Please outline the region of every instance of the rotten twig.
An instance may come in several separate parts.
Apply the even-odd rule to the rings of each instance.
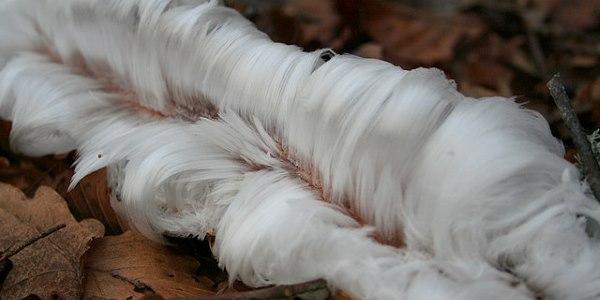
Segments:
[[[590,142],[582,127],[578,118],[571,105],[570,100],[566,93],[564,85],[561,82],[559,74],[555,74],[552,79],[548,81],[547,86],[556,104],[560,111],[565,124],[570,131],[575,145],[579,153],[582,165],[584,171],[591,189],[596,199],[600,201],[600,166],[594,155]]]

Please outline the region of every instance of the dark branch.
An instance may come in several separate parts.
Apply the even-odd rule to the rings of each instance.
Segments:
[[[592,147],[586,133],[583,129],[566,93],[564,85],[561,83],[559,74],[557,74],[546,84],[556,104],[560,111],[565,124],[570,131],[575,145],[579,153],[581,163],[591,189],[596,199],[600,200],[600,166],[597,161],[592,150]]]

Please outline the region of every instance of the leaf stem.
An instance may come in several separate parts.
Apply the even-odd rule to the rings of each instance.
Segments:
[[[17,254],[24,249],[34,243],[48,236],[65,227],[66,227],[66,224],[59,224],[44,231],[38,235],[29,239],[28,239],[13,249],[12,247],[0,257],[0,263],[11,257]]]

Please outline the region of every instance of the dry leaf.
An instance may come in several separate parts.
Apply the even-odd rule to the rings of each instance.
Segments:
[[[52,185],[52,180],[49,173],[41,169],[32,161],[20,161],[14,164],[8,158],[4,157],[1,165],[0,163],[0,181],[7,183],[24,191],[27,196],[31,198],[40,185]]]
[[[341,49],[352,36],[352,31],[348,24],[344,24],[342,17],[334,0],[293,0],[288,2],[282,9],[285,15],[297,21],[296,28],[296,36],[293,42],[298,45],[306,49],[314,49],[324,47],[336,49]]]
[[[100,222],[90,219],[78,223],[69,212],[66,202],[54,191],[47,187],[40,187],[36,193],[34,199],[27,199],[19,189],[6,184],[0,184],[0,242],[0,249],[5,250],[47,229],[60,224],[67,224],[65,228],[48,237],[33,244],[11,258],[15,266],[7,277],[0,292],[0,299],[21,299],[31,295],[35,295],[43,299],[56,298],[72,299],[81,297],[83,284],[83,270],[80,258],[89,249],[91,240],[103,236],[104,228]]]
[[[512,71],[503,65],[493,61],[481,60],[469,62],[464,65],[465,70],[464,73],[469,82],[488,88],[492,89],[495,94],[499,94],[508,97],[512,96],[511,83],[513,79],[514,75]]]
[[[483,97],[489,97],[496,96],[497,92],[489,88],[480,85],[474,84],[468,81],[461,81],[458,87],[459,87],[459,91],[467,96],[476,98]]]
[[[382,46],[376,43],[365,43],[358,47],[352,54],[357,55],[365,58],[382,59],[383,57],[383,51]]]
[[[534,2],[538,8],[550,16],[552,25],[557,31],[564,32],[580,32],[598,25],[600,21],[600,0],[535,0]]]
[[[577,91],[576,95],[573,102],[574,107],[577,112],[590,112],[593,120],[594,120],[594,126],[600,127],[600,76],[597,79],[588,83],[581,85]]]
[[[406,67],[415,66],[431,65],[452,60],[456,46],[464,39],[472,39],[480,36],[484,28],[478,19],[460,15],[449,16],[434,14],[430,12],[409,7],[396,2],[382,1],[365,2],[363,11],[365,31],[372,39],[383,47],[385,58],[390,61]]]
[[[138,234],[129,231],[119,236],[107,236],[97,241],[94,246],[85,256],[85,269],[86,273],[85,294],[86,298],[121,299],[143,298],[149,289],[164,298],[205,295],[214,295],[216,291],[212,289],[215,284],[206,277],[198,278],[193,274],[200,265],[193,257],[179,253],[174,249],[158,244],[146,239]],[[149,287],[144,290],[136,289],[136,285]]]
[[[65,197],[73,211],[77,213],[79,218],[94,218],[102,222],[106,227],[107,234],[119,234],[128,229],[126,222],[122,222],[112,208],[110,204],[110,190],[108,186],[106,169],[104,168],[90,174],[82,179],[72,191],[66,193],[66,186],[70,183],[73,171],[69,169],[63,181],[64,185],[60,190],[65,191]]]
[[[32,197],[38,188],[42,185],[49,186],[58,192],[57,186],[59,185],[60,181],[59,175],[69,169],[72,163],[70,154],[56,155],[50,155],[36,158],[26,157],[12,152],[9,146],[9,137],[12,126],[10,122],[4,121],[0,121],[0,151],[3,156],[0,166],[0,181],[7,183],[20,189],[29,197]]]

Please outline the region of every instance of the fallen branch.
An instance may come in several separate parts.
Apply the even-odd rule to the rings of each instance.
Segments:
[[[565,124],[570,131],[581,160],[582,168],[584,171],[591,189],[595,197],[600,201],[600,166],[594,155],[590,142],[587,137],[587,135],[582,127],[578,118],[571,105],[570,100],[566,93],[564,85],[561,83],[559,74],[555,74],[550,81],[548,81],[547,85],[556,105],[559,109]]]

